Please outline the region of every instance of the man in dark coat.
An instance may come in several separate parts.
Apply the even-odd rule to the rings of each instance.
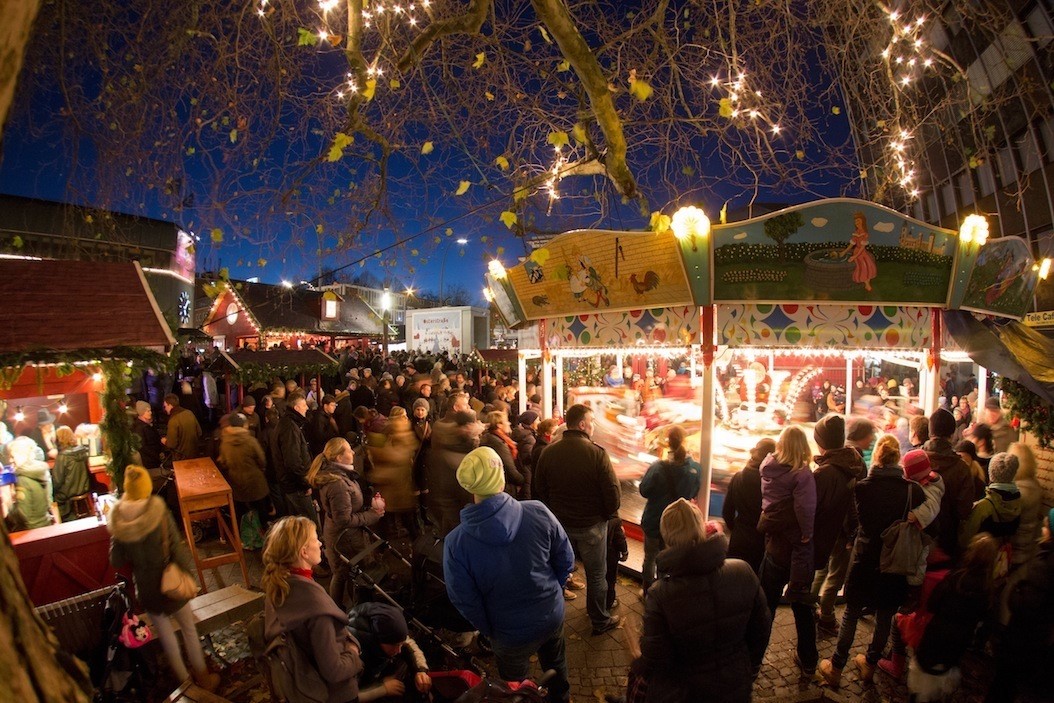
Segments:
[[[552,444],[542,452],[535,470],[536,497],[547,505],[562,525],[584,566],[587,584],[587,610],[593,626],[593,634],[598,635],[617,627],[622,618],[610,614],[606,605],[606,574],[607,524],[609,519],[617,514],[621,500],[620,487],[605,449],[591,441],[594,424],[592,408],[577,403],[568,409],[565,418],[567,428],[560,441]]]
[[[310,453],[312,457],[316,456],[321,453],[329,440],[340,436],[339,428],[334,415],[337,405],[335,397],[326,393],[322,398],[319,407],[311,416],[307,424],[306,435],[308,440]]]
[[[132,431],[140,440],[139,453],[142,467],[149,469],[155,469],[161,467],[161,456],[164,450],[160,434],[152,424],[153,413],[150,404],[144,401],[137,401],[135,405],[137,416],[132,425]]]
[[[970,515],[973,507],[974,485],[970,469],[965,462],[954,449],[951,439],[955,431],[955,420],[953,415],[943,408],[939,408],[930,416],[929,423],[930,438],[923,447],[929,458],[933,470],[941,476],[945,485],[945,491],[941,501],[940,511],[935,522],[937,546],[956,562],[960,552],[958,537],[960,526]]]
[[[311,459],[304,431],[308,406],[304,394],[296,390],[286,398],[287,410],[280,419],[271,440],[273,443],[272,456],[275,466],[275,473],[284,497],[285,504],[290,514],[308,517],[318,525],[319,520],[306,476],[311,463]]]
[[[830,414],[819,420],[814,429],[814,438],[822,453],[814,458],[816,465],[814,476],[817,492],[817,506],[814,527],[814,557],[818,571],[812,590],[819,599],[819,627],[833,634],[837,632],[838,626],[834,611],[837,594],[844,583],[850,560],[849,538],[855,531],[856,516],[853,492],[856,482],[867,476],[860,446],[871,446],[875,435],[874,425],[867,418],[852,418],[852,440],[846,444],[845,422],[841,416]]]
[[[731,478],[724,503],[722,516],[730,534],[728,552],[728,558],[742,559],[750,564],[756,575],[759,571],[765,550],[764,537],[757,529],[762,504],[760,466],[766,457],[775,451],[776,443],[770,438],[762,438],[750,452],[750,458],[746,465]]]
[[[179,396],[172,394],[167,394],[164,401],[164,407],[169,416],[167,434],[162,441],[175,460],[182,460],[200,457],[199,444],[202,433],[200,425],[194,413],[182,407]]]
[[[240,405],[241,413],[246,417],[246,424],[245,426],[251,435],[258,440],[260,439],[261,423],[261,418],[256,412],[257,401],[252,395],[246,395],[242,400]]]

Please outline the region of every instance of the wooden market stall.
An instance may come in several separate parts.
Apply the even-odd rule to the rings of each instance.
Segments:
[[[93,431],[84,431],[84,441],[91,445],[91,470],[101,482],[108,482],[106,452],[113,446],[128,447],[128,442],[112,432],[130,433],[124,418],[108,424],[107,410],[123,412],[123,374],[134,360],[160,360],[175,342],[138,264],[0,259],[0,360],[0,397],[4,412],[0,419],[15,436],[31,433],[41,412],[55,418],[55,424],[102,427],[101,437]],[[38,606],[114,583],[114,571],[108,568],[108,534],[100,520],[94,517],[10,535],[30,597]]]
[[[786,422],[810,422],[827,409],[872,414],[892,420],[911,412],[931,412],[939,403],[943,364],[971,361],[941,325],[946,310],[1016,320],[1028,310],[1042,272],[1050,266],[1036,262],[1023,239],[1008,237],[988,242],[984,219],[969,217],[959,233],[931,226],[872,203],[850,199],[832,199],[798,206],[750,220],[714,226],[695,208],[685,208],[654,232],[577,231],[558,236],[509,269],[493,260],[487,279],[487,295],[510,327],[538,324],[539,349],[518,352],[542,356],[543,409],[559,414],[563,412],[565,364],[569,359],[599,359],[621,372],[624,364],[636,364],[626,384],[610,383],[567,389],[568,402],[587,402],[597,411],[597,441],[607,448],[623,484],[624,520],[640,519],[635,481],[660,453],[658,438],[670,424],[682,424],[695,439],[705,478],[700,503],[716,513],[721,500],[710,500],[711,487],[717,494],[760,435],[775,436]],[[657,359],[669,362],[668,377],[677,392],[664,394]],[[825,401],[822,409],[811,401],[818,388]],[[880,389],[866,382],[879,377],[886,386]],[[981,403],[988,392],[980,372]]]

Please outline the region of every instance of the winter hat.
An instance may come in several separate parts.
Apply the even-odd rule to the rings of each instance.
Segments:
[[[244,408],[248,408],[253,407],[254,409],[257,404],[256,399],[251,395],[246,395],[242,400],[240,405]]]
[[[955,447],[954,449],[956,453],[966,453],[971,457],[973,461],[977,461],[978,456],[976,446],[971,440],[961,440]]]
[[[994,396],[986,398],[985,404],[985,408],[991,410],[997,410],[1001,409],[1000,402],[998,398]]]
[[[123,486],[124,493],[123,497],[128,500],[145,500],[151,496],[153,491],[153,484],[150,476],[146,469],[141,466],[134,465],[130,465],[126,468]]]
[[[232,413],[229,417],[229,426],[237,428],[241,428],[246,426],[247,419],[245,415],[241,413]]]
[[[518,423],[524,426],[530,426],[539,419],[538,413],[528,410],[521,414],[518,419]]]
[[[943,408],[939,408],[931,414],[929,420],[929,430],[931,437],[948,438],[954,434],[956,425],[954,417],[949,411]]]
[[[814,427],[814,439],[821,450],[832,450],[844,446],[845,442],[845,422],[842,416],[835,414],[828,414],[819,420]]]
[[[419,398],[414,401],[412,408],[415,412],[418,407],[423,407],[426,411],[430,411],[430,405],[427,399],[423,398]]]
[[[504,469],[502,460],[494,450],[488,447],[479,447],[466,455],[460,464],[456,472],[457,481],[464,489],[475,496],[488,497],[501,493],[505,489]]]
[[[405,618],[399,610],[393,606],[383,603],[371,603],[370,607],[369,619],[372,630],[380,644],[401,644],[408,638],[408,630]]]
[[[141,416],[147,412],[152,410],[150,404],[144,401],[137,401],[135,404],[135,408],[137,416]]]
[[[1019,464],[1018,458],[1015,456],[1006,452],[1000,452],[992,457],[989,464],[989,475],[992,483],[1013,483]]]
[[[931,470],[931,466],[929,458],[925,451],[916,449],[910,451],[903,455],[901,462],[905,477],[910,480],[919,481],[928,476]]]
[[[870,419],[862,417],[853,417],[848,424],[846,431],[846,440],[855,442],[863,440],[869,436],[873,436],[876,432],[874,424]]]

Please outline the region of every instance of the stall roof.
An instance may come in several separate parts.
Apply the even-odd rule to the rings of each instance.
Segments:
[[[266,367],[278,368],[316,365],[337,364],[337,360],[318,349],[293,350],[277,349],[263,351],[244,349],[222,353],[222,355],[239,367],[250,364]]]
[[[49,353],[97,349],[101,356],[117,348],[138,347],[166,353],[175,341],[137,262],[109,263],[61,260],[38,260],[3,258],[0,262],[0,341],[0,352],[28,352],[40,349],[44,361]]]
[[[497,363],[506,364],[513,364],[517,363],[519,353],[517,349],[475,349],[474,352],[482,359],[485,364],[493,364]]]

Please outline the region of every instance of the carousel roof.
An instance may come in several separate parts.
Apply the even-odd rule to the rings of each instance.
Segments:
[[[101,356],[118,348],[137,347],[166,352],[175,342],[138,263],[110,263],[62,260],[39,260],[3,258],[0,264],[0,352],[61,352],[98,350]]]

